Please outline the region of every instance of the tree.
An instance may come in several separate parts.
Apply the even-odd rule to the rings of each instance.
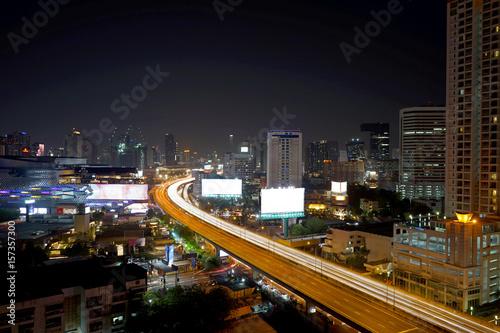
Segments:
[[[220,259],[220,258],[215,255],[214,255],[212,256],[211,256],[206,259],[206,266],[207,270],[211,270],[219,267],[222,263]]]
[[[127,332],[195,332],[202,331],[217,332],[228,327],[229,323],[225,321],[235,304],[226,290],[221,287],[217,287],[212,289],[207,293],[199,287],[186,287],[178,286],[168,290],[165,298],[159,297],[156,293],[146,292],[143,297],[138,313],[137,317],[131,317],[127,322]]]
[[[305,221],[304,225],[307,231],[307,234],[313,234],[324,233],[328,230],[328,226],[326,225],[324,221],[316,217],[311,217]]]
[[[155,209],[149,208],[147,212],[147,215],[148,219],[151,219],[155,217],[156,215],[155,211],[153,210]]]
[[[363,269],[364,267],[364,263],[368,262],[367,261],[367,258],[371,251],[367,249],[365,245],[356,252],[350,257],[347,260],[347,264],[354,268]]]
[[[97,222],[95,223],[101,222],[105,214],[104,211],[96,211],[92,213],[92,217],[93,221]]]
[[[89,256],[90,252],[90,246],[88,242],[87,241],[78,239],[73,243],[70,247],[66,248],[66,255],[70,257],[76,257],[80,256],[84,257]]]
[[[18,210],[14,209],[6,209],[0,208],[0,222],[15,220],[19,219],[20,214]]]
[[[30,241],[26,243],[24,250],[18,252],[16,258],[16,267],[33,268],[38,267],[42,265],[44,260],[45,261],[49,259],[47,252],[43,249],[39,247],[34,246],[33,242]]]
[[[300,224],[295,224],[291,226],[290,235],[293,236],[299,236],[304,235],[307,233],[307,229],[303,226]]]

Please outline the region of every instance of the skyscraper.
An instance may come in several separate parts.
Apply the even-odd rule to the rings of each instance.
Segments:
[[[498,1],[456,0],[448,0],[447,87],[447,114],[446,167],[446,215],[450,216],[455,212],[467,212],[481,214],[498,213],[500,201],[498,172],[500,171],[499,144],[499,124],[498,117],[499,91],[498,87],[500,51],[498,40],[500,34]]]
[[[390,142],[389,123],[362,123],[361,126],[361,132],[370,132],[370,158],[378,160],[386,160],[390,159]]]
[[[399,164],[399,178],[398,191],[402,193],[403,198],[415,199],[440,200],[444,197],[445,177],[445,150],[446,128],[446,107],[421,106],[409,108],[401,109],[399,118],[400,122],[399,145],[400,149]]]
[[[351,142],[346,142],[346,148],[348,160],[349,162],[356,161],[361,161],[365,159],[364,146],[364,142],[357,139],[355,141],[353,138]]]
[[[82,157],[83,155],[82,145],[83,145],[81,133],[74,128],[73,129],[71,134],[67,134],[64,139],[64,146],[65,156],[70,157]]]
[[[316,141],[309,143],[306,147],[305,159],[306,165],[306,172],[311,173],[323,173],[323,162],[326,160],[338,161],[338,141],[332,141],[322,140],[320,141]]]
[[[302,183],[302,133],[298,130],[272,130],[268,132],[267,141],[267,188],[292,187],[301,187]]]
[[[228,148],[228,152],[230,153],[234,153],[234,137],[231,133],[231,135],[229,135]]]
[[[165,136],[165,161],[167,165],[170,164],[175,164],[177,161],[177,143],[176,145],[174,134],[170,134],[168,132]]]

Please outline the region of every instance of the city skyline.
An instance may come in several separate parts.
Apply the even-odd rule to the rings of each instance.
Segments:
[[[124,1],[117,8],[113,2],[102,4],[95,2],[59,4],[57,13],[38,28],[31,38],[23,37],[23,25],[43,10],[36,2],[28,6],[11,4],[8,18],[2,22],[7,36],[0,50],[5,96],[2,111],[9,121],[0,123],[0,134],[23,131],[50,147],[62,146],[64,135],[72,128],[89,131],[98,130],[106,137],[105,129],[115,125],[123,133],[130,124],[142,128],[148,145],[162,145],[164,133],[175,133],[180,150],[189,149],[205,154],[214,150],[224,152],[228,135],[233,134],[237,143],[258,135],[280,113],[286,129],[300,129],[304,134],[304,142],[326,139],[344,142],[362,135],[359,130],[360,122],[386,122],[391,124],[391,143],[397,143],[398,109],[429,103],[439,105],[445,102],[445,18],[446,3],[441,4],[435,12],[428,12],[424,4],[402,2],[369,43],[347,57],[340,43],[354,45],[355,27],[363,28],[388,9],[388,1],[333,4],[288,2],[284,3],[244,2],[223,14],[223,21],[211,2],[157,4],[151,1],[139,4]],[[417,32],[412,31],[412,20],[424,14],[428,25]],[[137,100],[127,100],[121,96],[135,94]],[[431,54],[424,51],[431,48],[442,51]],[[278,118],[274,126],[283,125]],[[283,117],[285,107],[289,118]]]

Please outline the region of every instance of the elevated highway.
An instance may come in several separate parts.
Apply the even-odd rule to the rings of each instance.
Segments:
[[[451,311],[447,308],[431,303],[400,290],[394,289],[382,283],[359,275],[329,262],[255,234],[217,218],[193,206],[182,198],[182,187],[194,179],[183,179],[168,186],[158,187],[155,192],[156,202],[175,219],[189,227],[197,233],[226,249],[261,271],[265,272],[321,304],[371,332],[486,332],[500,332],[495,326],[463,313]]]

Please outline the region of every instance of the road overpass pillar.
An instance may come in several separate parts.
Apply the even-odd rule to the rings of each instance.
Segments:
[[[215,247],[215,256],[220,259],[220,252],[221,248],[217,246],[213,246]]]
[[[283,220],[283,224],[284,236],[286,239],[288,236],[288,220],[287,218],[283,218],[285,219],[281,219]]]

